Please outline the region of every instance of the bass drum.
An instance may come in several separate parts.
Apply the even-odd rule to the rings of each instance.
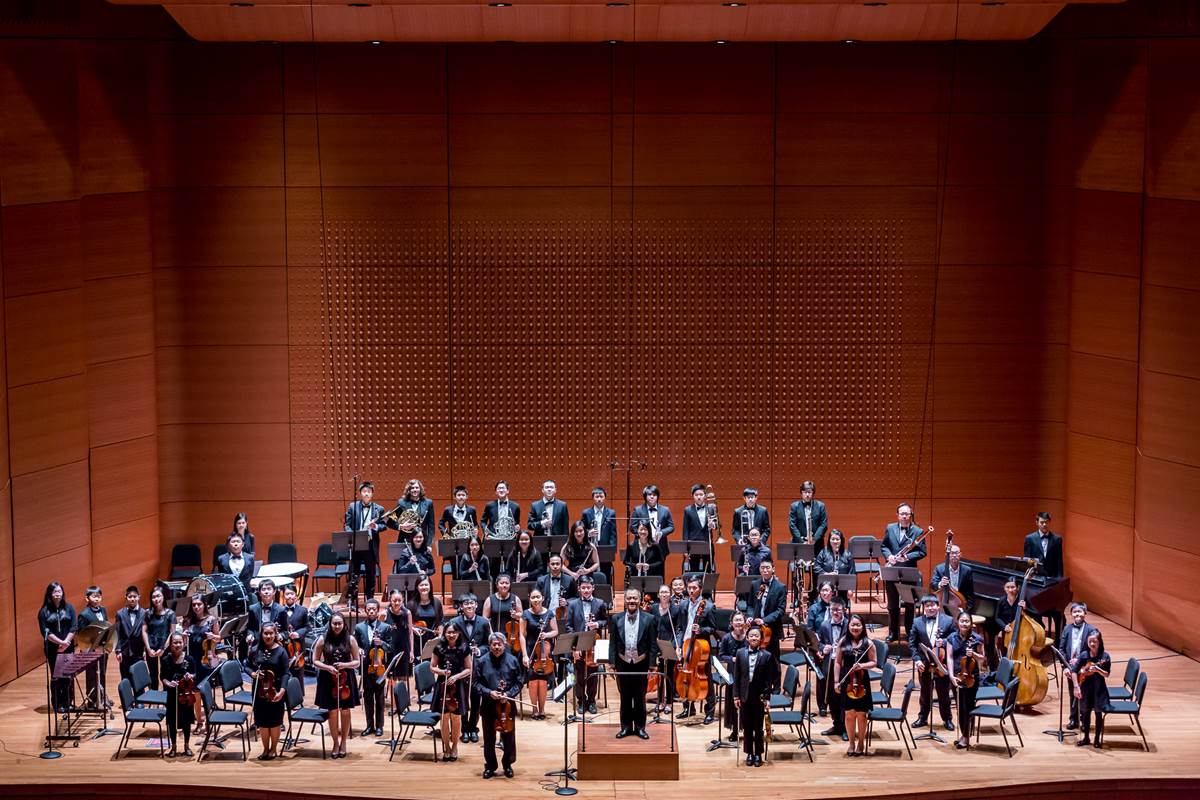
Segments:
[[[245,587],[235,576],[227,574],[199,575],[190,582],[186,592],[188,596],[202,596],[211,611],[219,617],[225,618],[246,613],[250,604]]]

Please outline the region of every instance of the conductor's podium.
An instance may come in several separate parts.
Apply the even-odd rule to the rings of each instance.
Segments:
[[[651,738],[644,740],[635,735],[619,739],[614,738],[620,726],[612,724],[577,724],[578,780],[679,780],[679,757],[678,744],[671,725],[648,725],[646,730]]]

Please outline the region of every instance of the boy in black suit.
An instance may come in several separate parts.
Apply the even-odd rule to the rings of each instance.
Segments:
[[[732,674],[734,702],[740,713],[740,721],[747,766],[761,766],[764,747],[764,718],[767,702],[778,681],[778,662],[771,652],[761,647],[761,627],[755,626],[749,629],[747,635],[748,648],[738,651],[734,661]]]

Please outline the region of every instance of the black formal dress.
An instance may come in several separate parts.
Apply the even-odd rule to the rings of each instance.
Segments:
[[[248,664],[252,673],[261,670],[270,671],[272,687],[268,696],[264,698],[262,680],[252,685],[255,691],[254,710],[254,725],[260,729],[281,727],[284,718],[285,708],[284,698],[276,701],[272,698],[284,687],[284,682],[288,676],[288,656],[286,650],[278,643],[268,651],[264,651],[261,645],[250,652]]]
[[[385,620],[389,633],[389,644],[390,658],[395,662],[389,677],[405,680],[412,675],[412,663],[410,643],[410,618],[408,610],[404,609],[401,614],[396,614],[389,608],[386,613]]]
[[[334,677],[331,673],[323,669],[318,670],[314,701],[316,706],[328,711],[355,708],[359,703],[359,688],[355,672],[352,668],[341,671],[346,675],[346,681],[349,691],[348,697],[342,697]],[[326,664],[331,664],[349,661],[351,657],[351,647],[348,636],[345,643],[338,646],[331,646],[325,642],[324,653],[319,654],[320,660]]]
[[[450,624],[458,624],[465,633],[465,643],[477,659],[487,648],[487,642],[493,630],[489,621],[477,613],[472,619],[461,615],[450,620]],[[469,706],[466,710],[463,721],[462,732],[467,734],[478,733],[480,706],[479,696],[472,692],[469,701]]]
[[[165,654],[165,648],[171,634],[174,630],[176,625],[176,616],[173,609],[165,608],[161,614],[156,614],[152,609],[148,611],[145,622],[145,630],[151,651],[161,651]],[[160,687],[159,668],[160,662],[159,657],[147,658],[147,664],[150,675],[151,687],[156,690]]]
[[[59,653],[59,645],[49,639],[50,633],[64,641],[75,630],[77,622],[76,613],[72,605],[64,600],[58,608],[44,606],[39,610],[38,621],[44,644],[44,653],[52,675]],[[56,711],[66,711],[73,703],[73,680],[68,678],[51,679],[52,700]],[[73,652],[75,648],[73,643],[63,652]]]
[[[734,660],[737,653],[747,648],[748,644],[745,636],[739,639],[732,632],[728,632],[722,637],[718,646],[716,656],[722,663],[731,676],[733,675]],[[737,734],[739,727],[738,713],[733,701],[734,695],[734,685],[732,682],[725,687],[724,710],[724,722],[732,734]]]
[[[859,674],[865,687],[865,691],[862,697],[856,698],[849,697],[846,691],[850,679],[846,678],[852,665],[856,663],[865,663],[873,660],[871,654],[863,655],[865,649],[875,647],[870,639],[865,637],[856,645],[848,640],[843,641],[839,646],[841,653],[841,673],[838,677],[840,685],[833,688],[841,692],[842,711],[854,711],[869,712],[872,707],[872,693],[870,677],[868,672],[860,669]]]
[[[182,730],[186,749],[190,740],[191,730],[195,722],[195,708],[193,704],[179,701],[178,687],[165,687],[167,696],[166,707],[166,720],[172,751],[176,748],[178,731]],[[192,675],[194,684],[198,686],[201,680],[198,675],[196,661],[189,655],[184,653],[179,661],[175,660],[169,652],[164,652],[160,659],[159,672],[162,681],[178,682],[186,675]]]
[[[544,557],[536,546],[531,545],[528,551],[521,551],[518,547],[509,553],[506,560],[506,571],[514,582],[517,580],[517,574],[526,573],[525,582],[536,582],[545,572]]]
[[[525,644],[531,663],[537,658],[536,645],[538,637],[547,626],[553,614],[549,609],[544,608],[540,614],[536,613],[530,609],[526,609],[521,613],[525,624]],[[530,669],[527,674],[527,681],[548,681],[549,676],[535,673]],[[553,652],[553,639],[549,639],[551,650]]]
[[[966,671],[967,650],[977,650],[983,639],[973,632],[965,640],[957,630],[953,630],[947,638],[946,642],[954,661],[955,677],[961,681]],[[973,686],[967,687],[960,684],[958,689],[957,710],[959,734],[965,737],[970,729],[970,712],[976,707],[976,696],[982,671],[981,667],[975,673],[976,679]]]
[[[1090,736],[1090,719],[1094,712],[1096,723],[1096,734],[1097,742],[1103,735],[1103,713],[1110,709],[1110,698],[1105,677],[1095,672],[1083,678],[1080,684],[1082,698],[1078,699],[1080,724],[1084,737]],[[1073,664],[1072,669],[1077,675],[1086,663],[1094,663],[1106,672],[1111,672],[1111,658],[1107,652],[1103,652],[1093,658],[1086,650]]]
[[[450,695],[446,691],[446,676],[438,675],[435,683],[431,709],[436,712],[452,713],[445,706],[448,697],[458,702],[458,710],[453,713],[463,714],[469,708],[468,680],[463,678],[450,687]],[[433,651],[436,657],[439,670],[449,670],[451,675],[457,674],[463,671],[471,652],[465,641],[454,647],[449,646],[444,640],[439,640]]]

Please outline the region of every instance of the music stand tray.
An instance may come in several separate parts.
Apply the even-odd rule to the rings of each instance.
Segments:
[[[815,544],[811,544],[791,542],[781,542],[775,544],[777,560],[792,563],[796,561],[812,562],[815,558],[815,552],[816,548]]]
[[[664,582],[663,577],[649,575],[645,576],[628,576],[628,588],[638,590],[641,595],[649,594],[656,598],[659,590]]]
[[[389,597],[392,591],[400,591],[407,597],[410,593],[414,592],[421,581],[427,578],[423,573],[394,573],[387,576],[387,590]],[[395,545],[389,545],[390,548]]]
[[[744,575],[738,574],[735,579],[735,588],[734,586],[735,595],[741,596],[750,594],[752,590],[754,580],[759,576]]]
[[[521,600],[523,608],[528,608],[529,599],[529,595],[532,589],[536,588],[536,582],[528,581],[512,582],[510,586],[510,592]]]
[[[468,552],[468,545],[469,539],[465,538],[456,538],[444,539],[445,538],[436,540],[436,552],[443,560],[452,559],[456,562],[459,555]]]
[[[919,569],[915,567],[899,566],[883,566],[881,573],[883,582],[895,582],[899,584],[922,586],[922,577]]]
[[[598,560],[600,564],[612,564],[616,558],[617,547],[614,545],[597,545]]]
[[[853,574],[823,573],[818,577],[817,582],[818,587],[825,582],[829,582],[836,593],[847,593],[855,589],[857,581],[857,575]]]
[[[612,584],[602,583],[594,583],[593,596],[601,600],[611,607],[613,603],[614,591]]]
[[[548,562],[548,554],[559,554],[567,541],[570,535],[556,534],[540,534],[533,537],[533,545],[540,548],[544,546]]]
[[[483,601],[490,595],[491,589],[491,582],[487,580],[481,580],[477,581],[473,580],[456,579],[451,582],[451,589],[453,596],[451,599],[452,604],[456,604],[459,597],[465,594],[473,594],[481,606]]]

